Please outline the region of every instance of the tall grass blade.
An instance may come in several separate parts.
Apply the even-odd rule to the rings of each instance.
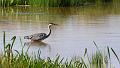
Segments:
[[[65,59],[63,58],[62,58],[59,63],[59,64],[63,62],[62,61]]]
[[[23,46],[22,40],[20,36],[20,45]]]
[[[87,68],[87,66],[82,57],[81,59],[83,64],[83,68]]]
[[[5,53],[5,46],[6,48],[5,44],[6,46],[5,37],[5,31],[3,31],[3,39],[4,51]]]
[[[41,60],[41,50],[39,48],[37,56],[39,60],[40,58]]]
[[[55,63],[57,63],[59,61],[60,55],[56,58]]]
[[[15,42],[16,38],[16,36],[14,36],[14,38],[13,36],[11,40],[13,40],[11,47],[11,50]]]
[[[108,45],[107,47],[108,54],[109,60],[110,58],[110,51]]]
[[[116,57],[120,65],[120,59],[119,58],[113,49],[112,47],[111,49],[112,51]]]
[[[94,44],[99,52],[100,52],[99,48],[95,42],[94,40],[93,42]]]
[[[20,55],[19,51],[18,50],[14,50],[16,53]]]
[[[109,46],[107,46],[108,55],[110,62],[110,68],[111,68],[111,60],[110,53]]]
[[[29,45],[25,53],[27,54],[28,51],[30,47],[30,45]]]
[[[99,49],[96,43],[95,42],[94,40],[93,42],[94,44],[98,50],[99,50]]]
[[[84,57],[87,53],[87,48],[85,48]]]

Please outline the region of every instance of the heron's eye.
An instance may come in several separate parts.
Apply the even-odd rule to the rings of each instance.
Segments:
[[[44,36],[42,33],[40,36]]]
[[[32,35],[29,37],[32,38],[34,36]]]

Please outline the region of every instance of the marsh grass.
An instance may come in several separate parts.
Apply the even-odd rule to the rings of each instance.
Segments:
[[[98,50],[91,56],[93,57],[89,57],[88,54],[87,50],[89,49],[85,48],[84,56],[82,57],[80,57],[74,58],[68,61],[69,60],[65,60],[65,59],[60,57],[60,55],[56,56],[56,58],[54,59],[49,58],[51,57],[47,57],[47,59],[45,59],[41,58],[41,52],[42,51],[38,50],[38,54],[33,57],[28,56],[28,53],[27,53],[29,49],[29,46],[26,52],[23,51],[24,46],[23,44],[22,52],[16,51],[18,50],[13,50],[13,48],[16,38],[16,36],[13,36],[12,40],[11,38],[11,43],[6,43],[5,38],[6,40],[5,35],[5,31],[3,34],[3,42],[4,48],[3,55],[0,56],[0,68],[106,68],[110,67],[111,68],[111,63],[110,66],[108,66],[109,62],[107,62],[111,59],[110,56],[111,56],[110,52],[111,50],[113,52],[119,62],[119,58],[113,49],[112,47],[110,51],[110,48],[108,47],[107,46],[108,55],[103,53],[101,50]],[[99,49],[99,48],[95,42],[94,43],[97,48],[98,49]],[[18,54],[14,54],[13,52],[14,51]],[[22,41],[20,38],[20,40],[22,46]]]
[[[107,3],[114,2],[114,3],[119,1],[117,0],[0,0],[0,6],[9,6],[22,5],[27,5],[36,6],[40,6],[44,7],[42,6],[47,7],[65,7],[76,6],[80,6],[92,4],[98,4]]]

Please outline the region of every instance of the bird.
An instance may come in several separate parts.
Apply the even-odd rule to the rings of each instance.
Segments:
[[[48,27],[49,31],[48,34],[44,33],[37,33],[32,35],[26,36],[24,36],[24,39],[30,39],[32,41],[41,41],[47,38],[51,35],[51,27],[52,25],[56,25],[58,24],[50,23],[49,22]]]

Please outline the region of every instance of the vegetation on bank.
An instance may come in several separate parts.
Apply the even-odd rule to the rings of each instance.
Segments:
[[[79,6],[93,4],[107,3],[115,3],[116,1],[116,3],[120,1],[118,0],[0,0],[0,6],[4,7],[7,6],[13,6],[24,5],[37,6],[51,7],[60,7],[73,6]]]
[[[111,52],[114,54],[120,64],[120,62],[119,58],[112,47],[111,50],[108,46],[107,49],[107,53],[105,54],[100,51],[96,43],[94,41],[94,45],[95,45],[97,49],[96,53],[91,56],[93,57],[89,57],[88,55],[87,48],[85,48],[85,50],[84,57],[73,58],[73,59],[69,61],[64,59],[63,57],[62,60],[60,56],[55,57],[57,58],[56,59],[52,59],[49,57],[46,58],[48,59],[42,59],[40,55],[40,51],[39,50],[37,56],[36,54],[34,58],[28,56],[27,51],[28,53],[29,47],[28,48],[26,52],[23,52],[23,50],[24,46],[23,45],[22,52],[19,52],[16,50],[11,49],[13,48],[15,42],[16,36],[15,36],[10,40],[13,42],[9,43],[6,43],[5,38],[5,33],[4,31],[3,39],[4,49],[3,53],[0,57],[0,68],[112,68],[111,59],[111,55],[110,51]],[[18,54],[13,54],[13,52],[14,51]]]

